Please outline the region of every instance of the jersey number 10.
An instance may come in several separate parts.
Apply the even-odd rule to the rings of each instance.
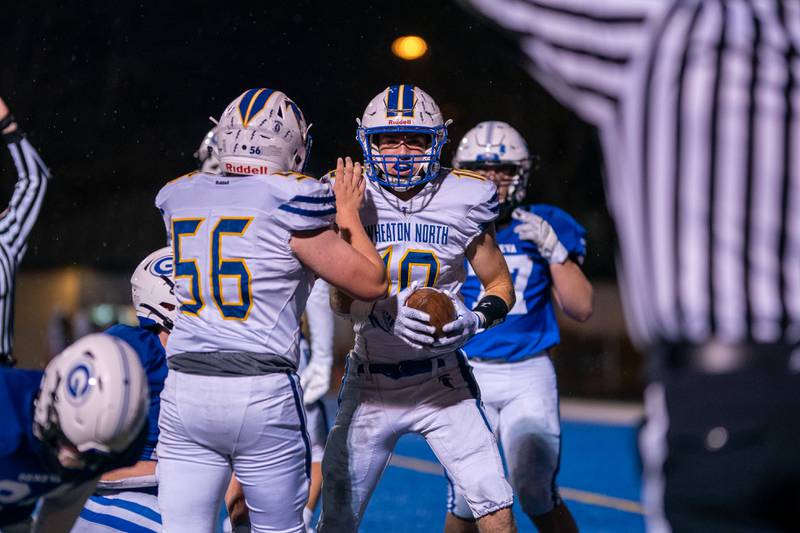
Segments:
[[[249,217],[238,218],[230,217],[221,217],[211,232],[209,276],[213,301],[224,319],[235,320],[246,320],[252,307],[251,274],[244,259],[226,259],[221,256],[222,238],[226,236],[243,236],[253,219]],[[181,251],[182,238],[195,236],[205,220],[201,218],[189,218],[185,219],[172,219],[172,227],[175,280],[188,277],[191,299],[183,301],[179,299],[181,313],[197,315],[205,305],[200,279],[201,269],[197,259],[183,258]],[[226,301],[222,296],[222,278],[231,278],[237,280],[239,301]]]
[[[387,270],[387,275],[389,278],[390,286],[389,290],[391,295],[392,286],[393,282],[392,277],[392,272],[398,273],[398,292],[408,287],[412,281],[412,271],[414,267],[424,268],[426,271],[423,286],[430,287],[435,287],[440,268],[440,263],[435,253],[430,250],[421,250],[411,249],[407,250],[399,260],[397,267],[392,264],[393,254],[393,247],[389,246],[387,250],[381,254],[383,260]]]

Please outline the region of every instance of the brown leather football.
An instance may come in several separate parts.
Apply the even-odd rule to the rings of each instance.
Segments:
[[[409,296],[405,303],[406,306],[425,312],[430,316],[430,322],[436,329],[435,336],[438,337],[442,335],[442,327],[446,324],[456,319],[456,309],[451,299],[444,292],[433,288],[425,287],[416,290]]]

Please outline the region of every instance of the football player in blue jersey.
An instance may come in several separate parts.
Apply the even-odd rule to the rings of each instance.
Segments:
[[[541,532],[569,532],[578,530],[569,510],[559,496],[555,480],[560,461],[560,427],[556,378],[548,351],[561,341],[553,307],[553,299],[569,317],[582,323],[592,315],[592,287],[580,268],[585,254],[585,229],[558,207],[542,204],[518,206],[524,199],[532,160],[525,141],[516,130],[504,122],[481,122],[466,134],[458,146],[452,166],[478,172],[497,184],[500,208],[497,224],[497,241],[504,255],[514,281],[516,302],[503,323],[474,337],[463,348],[469,359],[480,387],[487,414],[504,450],[510,480],[523,510]],[[448,512],[445,529],[447,533],[477,531],[472,515],[458,488],[451,483],[449,487]],[[481,297],[483,287],[471,270],[461,290],[467,306],[472,307]]]
[[[53,533],[68,532],[87,498],[94,489],[97,479],[105,472],[133,464],[140,453],[147,434],[146,428],[148,388],[145,374],[135,352],[127,343],[107,334],[93,334],[79,339],[50,361],[44,371],[0,368],[0,502],[0,528],[3,532],[38,531]],[[39,499],[42,503],[35,521],[30,518]]]
[[[131,279],[132,297],[139,325],[133,326],[118,324],[108,329],[105,333],[126,341],[134,349],[145,371],[149,387],[149,420],[146,443],[137,463],[131,467],[113,471],[103,475],[97,485],[97,491],[86,503],[72,531],[78,533],[118,531],[161,531],[161,521],[157,497],[156,464],[155,450],[158,438],[159,396],[163,388],[167,373],[165,346],[173,325],[176,306],[172,278],[173,262],[171,248],[165,247],[150,254],[138,265]]]

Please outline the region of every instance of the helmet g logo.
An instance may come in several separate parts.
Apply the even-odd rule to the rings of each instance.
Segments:
[[[83,362],[69,371],[66,381],[67,400],[76,405],[84,402],[87,397],[91,385],[93,384],[94,378],[91,377],[92,371],[90,367]]]
[[[151,264],[149,269],[151,273],[157,276],[164,276],[171,277],[173,272],[173,259],[171,255],[167,255],[157,259]]]

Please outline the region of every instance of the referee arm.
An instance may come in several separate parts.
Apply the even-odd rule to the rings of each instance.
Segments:
[[[467,6],[514,35],[528,58],[530,72],[549,92],[567,106],[573,109],[585,120],[596,125],[615,119],[618,102],[627,85],[626,79],[629,66],[643,50],[652,18],[665,8],[665,2],[654,0],[460,0]]]
[[[39,155],[24,136],[3,100],[0,97],[0,130],[16,167],[18,178],[10,203],[0,215],[0,237],[12,261],[19,262],[24,254],[27,239],[38,216],[45,194],[49,172]]]
[[[0,365],[14,366],[14,359],[11,354],[12,350],[15,279],[18,265],[25,252],[27,239],[38,216],[46,189],[49,172],[36,151],[27,140],[14,119],[4,101],[0,97],[0,133],[8,148],[17,170],[18,178],[9,204],[0,214]]]

